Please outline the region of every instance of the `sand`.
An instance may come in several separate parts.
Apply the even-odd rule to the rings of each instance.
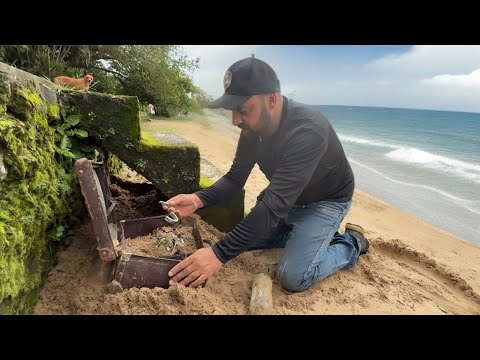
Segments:
[[[480,314],[480,247],[466,242],[394,208],[356,189],[351,210],[344,221],[362,224],[371,243],[370,253],[362,257],[353,269],[340,271],[301,293],[293,293],[283,290],[275,277],[275,268],[282,250],[277,249],[246,252],[224,265],[207,283],[205,287],[194,289],[176,285],[166,289],[131,289],[118,292],[107,286],[94,286],[87,281],[91,261],[96,257],[95,242],[91,224],[87,222],[72,239],[70,247],[59,253],[59,262],[45,283],[35,310],[35,314],[248,314],[252,283],[257,274],[264,273],[273,278],[273,314]],[[208,120],[194,121],[155,120],[142,125],[154,135],[158,133],[175,133],[194,143],[199,147],[202,158],[201,172],[216,177],[229,170],[235,151],[239,130],[232,126],[226,113],[207,110]],[[116,219],[150,216],[164,214],[155,204],[160,199],[156,191],[137,174],[127,173],[123,182],[117,182],[115,195],[122,199],[117,206],[122,215]],[[246,185],[246,209],[252,207],[258,194],[269,183],[256,166]],[[211,227],[208,230],[217,241],[223,235]],[[130,182],[137,182],[138,188],[131,187]]]

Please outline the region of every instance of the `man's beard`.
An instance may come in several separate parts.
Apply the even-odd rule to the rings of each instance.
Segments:
[[[266,138],[270,136],[269,130],[271,119],[271,117],[264,103],[263,104],[258,124],[258,129],[254,130],[242,123],[237,126],[242,130],[242,134],[249,138],[257,136],[261,136],[262,138]]]

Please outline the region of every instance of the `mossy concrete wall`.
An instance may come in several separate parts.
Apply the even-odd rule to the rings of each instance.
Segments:
[[[73,172],[73,161],[59,153],[59,139],[54,130],[60,121],[59,108],[54,91],[50,89],[48,81],[4,64],[0,62],[0,238],[0,314],[29,313],[37,300],[39,287],[54,263],[54,253],[64,237],[83,211],[77,179]]]
[[[89,135],[97,139],[106,150],[113,153],[131,168],[144,176],[162,191],[166,195],[170,197],[180,193],[189,193],[198,190],[200,167],[200,155],[197,146],[186,142],[179,144],[171,144],[167,142],[160,142],[145,132],[141,132],[139,116],[139,103],[137,97],[121,96],[114,96],[105,94],[74,92],[62,92],[59,96],[65,116],[80,114],[82,118],[79,126],[88,131]]]

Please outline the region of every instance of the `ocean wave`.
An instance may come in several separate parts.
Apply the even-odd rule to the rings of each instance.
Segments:
[[[415,148],[396,145],[390,143],[363,138],[345,134],[339,134],[339,137],[342,142],[348,142],[367,146],[394,149],[383,155],[392,160],[418,165],[458,176],[480,184],[480,165],[463,161],[432,153]]]
[[[431,186],[400,181],[392,178],[364,164],[349,157],[350,162],[368,170],[394,183],[399,184],[405,186],[423,189],[433,192],[453,201],[458,205],[476,214],[480,215],[480,201],[470,200],[463,199],[444,191]]]
[[[372,140],[362,138],[349,135],[342,134],[338,134],[338,136],[341,141],[354,143],[366,145],[371,146],[383,147],[388,148],[398,149],[401,147],[390,144],[383,142]]]
[[[439,155],[434,154],[414,148],[400,148],[384,154],[385,156],[396,161],[401,161],[401,162],[417,164],[434,169],[457,175],[475,182],[480,183],[480,165],[475,164],[454,159]]]

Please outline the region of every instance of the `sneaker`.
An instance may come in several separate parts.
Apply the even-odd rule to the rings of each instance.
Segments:
[[[345,227],[345,231],[348,231],[353,232],[359,241],[361,249],[360,250],[360,255],[367,253],[369,248],[369,242],[365,237],[364,233],[364,229],[360,226],[355,224],[349,223],[347,223]]]

